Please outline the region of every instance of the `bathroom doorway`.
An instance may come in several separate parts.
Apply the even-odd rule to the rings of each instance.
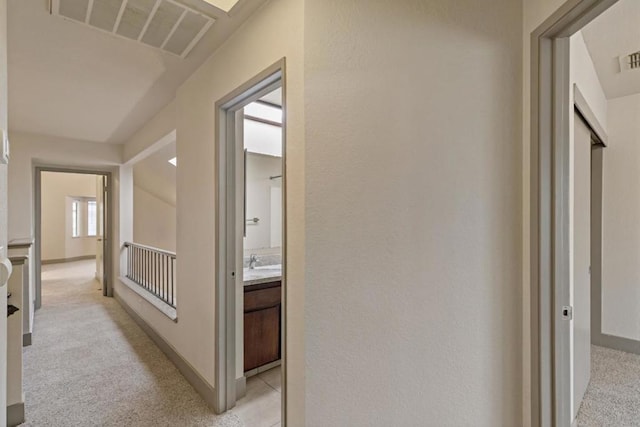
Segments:
[[[238,406],[235,410],[243,418],[243,412],[252,412],[267,424],[284,423],[284,381],[286,369],[285,341],[286,317],[286,238],[286,200],[285,143],[286,139],[284,62],[275,65],[222,100],[217,103],[219,136],[217,147],[218,183],[217,206],[218,217],[217,238],[218,247],[216,295],[216,411],[220,413]],[[251,402],[244,404],[243,396],[265,392],[268,404],[252,407]]]

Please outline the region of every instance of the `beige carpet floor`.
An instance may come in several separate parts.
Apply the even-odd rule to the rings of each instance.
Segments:
[[[640,355],[632,354],[592,345],[591,362],[591,379],[578,414],[577,423],[579,427],[595,427],[610,426],[621,427],[640,426]]]
[[[172,364],[113,298],[104,298],[97,281],[91,279],[95,270],[95,263],[80,262],[61,265],[43,266],[43,307],[36,313],[33,345],[24,349],[24,386],[26,398],[26,426],[205,426],[236,427],[246,424],[234,413],[216,416]]]

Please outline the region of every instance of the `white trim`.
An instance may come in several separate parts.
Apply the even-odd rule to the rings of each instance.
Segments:
[[[161,312],[166,316],[176,323],[178,322],[177,310],[164,302],[159,298],[153,295],[148,291],[144,289],[139,285],[127,278],[122,275],[119,279],[121,283],[130,289],[149,303]]]

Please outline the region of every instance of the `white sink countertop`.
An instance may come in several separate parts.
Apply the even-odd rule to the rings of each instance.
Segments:
[[[254,269],[244,268],[243,271],[243,276],[244,286],[247,286],[275,281],[280,280],[282,276],[282,267],[279,263],[278,265],[272,265],[255,267]]]

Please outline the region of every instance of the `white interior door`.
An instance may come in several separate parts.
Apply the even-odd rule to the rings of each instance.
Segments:
[[[105,281],[104,278],[104,252],[105,230],[105,217],[104,213],[105,209],[105,181],[106,177],[100,175],[96,177],[96,203],[97,219],[96,242],[96,278],[104,288]]]
[[[574,420],[577,415],[590,379],[590,359],[591,345],[590,322],[590,297],[591,231],[591,131],[579,115],[575,113],[574,150],[574,238],[573,252],[574,256],[573,281],[573,414]]]

